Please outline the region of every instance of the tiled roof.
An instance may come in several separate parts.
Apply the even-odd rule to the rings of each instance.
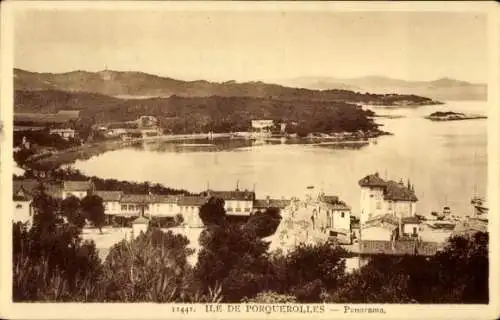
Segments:
[[[64,181],[63,187],[64,189],[64,191],[86,191],[90,189],[91,189],[91,182],[87,180],[88,181]]]
[[[398,218],[391,214],[385,214],[383,215],[376,216],[365,222],[365,224],[366,226],[379,224],[380,223],[386,223],[394,225],[399,225],[399,221]]]
[[[147,194],[123,194],[120,200],[120,202],[125,203],[152,203],[152,198]]]
[[[322,195],[321,197],[320,195],[320,200],[326,203],[335,204],[339,203],[339,198],[338,196],[334,196]]]
[[[32,179],[24,179],[22,180],[13,180],[13,200],[20,199],[17,201],[26,201],[31,200],[38,190],[40,183],[38,180]],[[56,198],[62,198],[62,189],[60,185],[44,183],[45,192],[49,195]]]
[[[400,183],[398,183],[394,181],[388,181],[387,183],[386,181],[386,186],[384,194],[384,198],[387,200],[398,201],[416,201],[418,200],[413,191],[409,189],[405,186]]]
[[[151,195],[151,201],[155,203],[178,203],[180,198],[179,196],[169,195]]]
[[[122,191],[94,191],[94,194],[98,196],[104,200],[102,201],[120,201],[121,197],[122,197],[123,193]]]
[[[182,206],[201,206],[206,202],[206,198],[201,196],[184,196],[179,199],[179,205]]]
[[[280,199],[256,199],[253,204],[253,207],[257,209],[270,208],[278,208],[282,209],[290,205],[291,201],[292,200]]]
[[[401,201],[418,201],[418,200],[413,190],[412,190],[400,183],[393,181],[386,181],[381,178],[377,173],[370,175],[365,177],[358,182],[361,187],[384,187],[384,200]]]
[[[379,254],[390,255],[420,255],[429,256],[433,255],[437,252],[438,248],[438,244],[435,242],[424,242],[413,240],[384,241],[382,240],[362,240],[360,246],[361,244],[361,254],[375,255]]]
[[[253,201],[255,198],[255,192],[249,191],[242,191],[237,190],[233,191],[210,191],[208,192],[209,196],[220,198],[224,200],[240,200]]]
[[[385,187],[386,183],[383,179],[380,178],[378,173],[374,173],[376,174],[369,175],[365,177],[358,182],[360,186],[365,187]]]

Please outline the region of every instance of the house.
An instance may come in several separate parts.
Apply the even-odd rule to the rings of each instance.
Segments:
[[[29,226],[32,225],[34,213],[32,203],[33,199],[39,191],[41,187],[40,181],[33,179],[24,179],[22,180],[13,180],[13,221],[27,223]],[[59,185],[51,184],[43,184],[44,192],[50,196],[56,198],[62,198],[62,189]]]
[[[174,217],[180,213],[179,201],[180,197],[171,195],[150,195],[151,199],[151,207],[149,212],[151,216],[164,217]]]
[[[312,214],[313,227],[322,230],[328,234],[335,237],[344,242],[350,243],[351,239],[351,228],[350,226],[351,208],[341,201],[338,196],[331,196],[320,193],[313,207]]]
[[[402,217],[411,217],[416,215],[416,203],[418,200],[415,194],[413,186],[408,183],[406,187],[403,182],[386,181],[381,178],[378,173],[367,176],[360,180],[359,184],[361,188],[360,223],[362,225],[374,217],[389,213],[395,216]]]
[[[75,138],[75,130],[70,128],[57,128],[53,129],[50,129],[49,133],[58,135],[67,140]]]
[[[266,197],[266,199],[258,199],[254,200],[253,205],[253,213],[255,213],[258,211],[264,211],[271,208],[275,208],[281,210],[287,207],[291,204],[291,200],[285,199],[271,199],[270,197]]]
[[[123,195],[123,191],[102,191],[98,190],[100,191],[94,191],[93,194],[100,197],[103,201],[103,205],[105,210],[105,214],[109,216],[113,216],[120,215],[121,209],[121,204],[120,202]]]
[[[120,216],[131,217],[136,216],[138,217],[142,215],[145,216],[151,216],[151,209],[153,202],[151,197],[147,194],[123,194],[120,200]]]
[[[391,214],[380,215],[367,221],[361,226],[360,235],[361,240],[388,241],[399,239],[419,239],[421,230],[420,221],[415,217],[396,217]]]
[[[86,181],[64,181],[63,186],[63,190],[62,195],[63,199],[64,199],[72,195],[80,199],[80,200],[89,195],[94,191],[94,185],[92,181],[88,180]]]
[[[203,224],[199,216],[199,211],[201,206],[206,203],[206,198],[202,196],[184,196],[180,198],[178,204],[180,212],[183,217],[185,224],[190,227],[202,227]]]
[[[253,211],[253,206],[255,199],[255,192],[246,190],[242,191],[241,192],[238,188],[234,191],[215,191],[207,190],[207,197],[215,197],[224,200],[224,207],[228,215],[245,216],[249,216]]]

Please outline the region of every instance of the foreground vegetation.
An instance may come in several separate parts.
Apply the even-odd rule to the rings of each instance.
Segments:
[[[400,257],[380,257],[373,259],[365,266],[351,274],[345,272],[345,251],[334,244],[302,245],[289,253],[269,252],[269,243],[261,238],[273,232],[272,221],[277,228],[275,212],[265,212],[243,223],[231,223],[224,212],[222,200],[212,199],[200,209],[200,217],[206,225],[199,240],[201,245],[197,264],[192,268],[187,262],[187,257],[194,253],[187,247],[188,239],[182,236],[152,228],[132,240],[124,240],[112,247],[105,261],[100,262],[93,242],[83,242],[80,236],[81,228],[69,219],[65,223],[58,214],[52,199],[41,191],[33,201],[35,211],[33,227],[29,230],[19,223],[13,225],[13,301],[142,302],[320,302],[401,303],[488,303],[488,234],[478,233],[471,237],[456,237],[451,239],[444,251],[431,258],[410,256]]]

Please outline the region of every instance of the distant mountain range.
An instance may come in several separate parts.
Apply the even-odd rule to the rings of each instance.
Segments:
[[[487,85],[483,84],[471,83],[448,78],[443,78],[432,81],[409,81],[379,76],[371,76],[348,79],[344,79],[329,77],[313,77],[312,76],[281,80],[274,80],[273,82],[292,87],[303,88],[318,90],[329,90],[333,89],[350,90],[360,92],[367,92],[381,94],[387,93],[408,94],[413,94],[439,100],[487,100]]]
[[[55,74],[51,73],[36,73],[14,68],[14,90],[29,91],[56,90],[70,92],[86,92],[97,93],[109,96],[130,99],[142,99],[156,97],[166,98],[171,96],[192,97],[208,97],[212,96],[231,97],[248,97],[282,100],[321,101],[335,101],[385,105],[416,105],[437,104],[437,102],[425,97],[410,94],[406,95],[385,94],[381,95],[356,92],[342,88],[334,88],[330,90],[322,90],[302,88],[292,88],[281,85],[261,82],[250,82],[238,83],[234,81],[230,81],[219,83],[202,80],[194,81],[185,81],[139,72],[129,71],[125,72],[106,70],[98,72],[76,71]]]

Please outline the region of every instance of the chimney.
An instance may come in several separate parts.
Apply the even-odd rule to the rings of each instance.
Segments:
[[[269,208],[270,205],[270,197],[268,196],[266,196],[266,203]]]

